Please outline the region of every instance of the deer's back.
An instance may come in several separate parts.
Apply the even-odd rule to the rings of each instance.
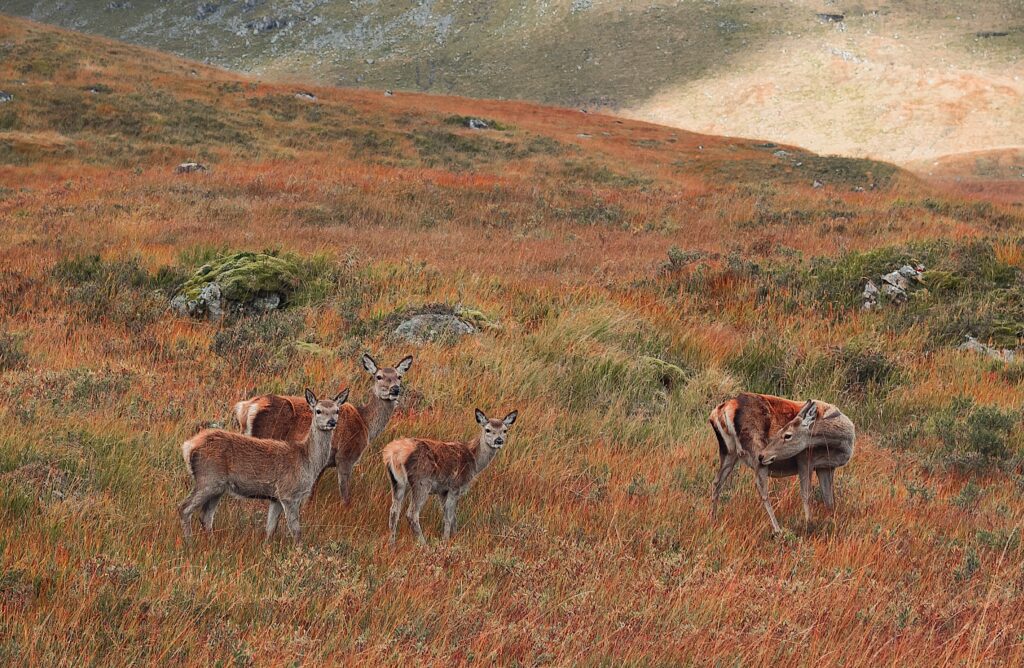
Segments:
[[[475,454],[471,446],[464,442],[416,438],[407,438],[394,441],[385,446],[383,454],[386,462],[390,459],[403,466],[411,483],[422,481],[430,481],[434,487],[459,487],[467,484],[472,478],[475,462]]]

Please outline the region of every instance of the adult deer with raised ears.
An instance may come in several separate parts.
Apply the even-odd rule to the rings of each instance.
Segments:
[[[718,405],[708,416],[719,446],[720,466],[713,485],[712,500],[712,517],[717,515],[719,497],[737,462],[741,461],[754,471],[756,487],[775,533],[781,532],[768,497],[767,479],[798,475],[806,524],[811,522],[810,504],[812,472],[817,475],[824,502],[830,510],[834,509],[834,470],[848,463],[854,452],[855,430],[854,423],[836,407],[821,401],[811,400],[800,402],[769,395],[743,393]]]
[[[369,354],[364,354],[361,359],[363,367],[373,380],[370,397],[366,403],[358,407],[348,404],[342,405],[334,435],[332,455],[325,468],[337,466],[339,495],[347,506],[351,499],[351,479],[354,466],[371,441],[383,431],[392,416],[401,393],[402,379],[412,365],[413,356],[406,356],[394,367],[380,368]],[[263,395],[236,404],[233,413],[245,435],[298,441],[309,429],[313,414],[303,398],[295,396]]]
[[[517,420],[518,412],[514,410],[501,419],[489,419],[481,410],[475,409],[475,418],[481,429],[478,437],[465,441],[442,441],[418,438],[404,438],[393,441],[384,447],[382,454],[392,491],[392,502],[389,515],[389,544],[394,545],[403,504],[409,498],[407,514],[408,521],[419,544],[426,544],[420,523],[420,512],[430,494],[437,495],[443,511],[443,540],[449,540],[456,527],[456,508],[458,500],[466,493],[477,476],[487,467],[494,457],[507,443],[509,427]]]
[[[312,391],[306,388],[304,400],[312,416],[312,425],[301,440],[293,441],[258,438],[218,429],[204,430],[182,444],[182,455],[195,483],[193,490],[179,506],[179,514],[186,541],[191,540],[191,515],[201,508],[201,523],[208,532],[212,529],[215,512],[223,495],[229,493],[246,498],[266,499],[270,502],[266,526],[267,541],[273,536],[281,513],[285,514],[288,527],[297,543],[300,539],[299,508],[308,499],[318,478],[331,456],[332,435],[338,423],[339,410],[347,399],[348,389],[330,400],[317,400]]]

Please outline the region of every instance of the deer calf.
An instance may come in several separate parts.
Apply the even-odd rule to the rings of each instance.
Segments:
[[[338,422],[333,438],[332,455],[326,467],[337,467],[339,495],[347,506],[351,497],[351,479],[354,466],[369,443],[383,431],[393,413],[401,392],[401,380],[412,365],[413,357],[408,355],[394,367],[380,369],[369,354],[364,354],[361,361],[364,368],[374,379],[370,398],[364,405],[357,407],[347,404],[341,407]],[[309,429],[312,413],[304,400],[297,396],[263,395],[235,404],[234,415],[244,433],[250,436],[283,440],[300,440]]]
[[[768,477],[798,476],[806,523],[810,523],[811,472],[816,473],[825,503],[830,510],[834,508],[833,478],[835,469],[848,463],[853,454],[855,438],[855,427],[851,420],[833,405],[821,401],[809,400],[803,403],[769,395],[744,393],[717,406],[711,413],[709,419],[719,446],[720,466],[713,485],[712,502],[712,516],[716,516],[721,491],[739,460],[755,472],[755,484],[775,533],[781,531],[769,501],[767,482]]]
[[[305,390],[305,400],[312,417],[312,426],[301,441],[292,441],[256,438],[218,429],[204,430],[182,445],[182,454],[195,483],[194,489],[178,508],[186,540],[191,540],[191,515],[201,507],[201,523],[207,531],[211,531],[217,506],[224,494],[229,493],[246,498],[266,499],[270,502],[266,526],[266,540],[270,539],[275,531],[281,512],[285,513],[287,525],[297,543],[300,539],[299,508],[311,494],[313,486],[331,457],[332,435],[338,423],[339,409],[347,399],[348,390],[343,391],[332,400],[318,400],[310,389]]]
[[[384,447],[382,454],[391,485],[392,501],[389,517],[389,544],[394,546],[402,507],[407,495],[410,497],[406,516],[419,544],[426,544],[420,524],[420,513],[429,495],[437,495],[443,511],[443,539],[447,541],[455,530],[457,502],[469,489],[473,481],[507,442],[508,429],[517,420],[518,412],[514,410],[500,420],[489,419],[477,408],[474,415],[482,430],[478,437],[469,441],[444,442],[430,439],[406,438],[395,440]]]

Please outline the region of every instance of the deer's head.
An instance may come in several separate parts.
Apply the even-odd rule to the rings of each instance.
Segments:
[[[482,440],[487,447],[496,450],[502,448],[507,442],[507,435],[509,427],[516,421],[518,415],[518,411],[514,410],[507,415],[502,419],[489,419],[481,410],[477,409],[475,411],[476,422],[482,427]]]
[[[310,389],[305,388],[305,397],[309,405],[313,412],[313,425],[318,429],[322,431],[331,431],[335,429],[337,425],[340,406],[348,399],[349,390],[345,389],[332,399],[318,400],[315,395]]]
[[[770,437],[767,446],[759,456],[759,461],[762,466],[767,466],[778,460],[788,459],[798,454],[810,446],[811,434],[817,420],[818,411],[816,401],[808,400],[794,418],[781,429]]]
[[[402,378],[412,365],[413,357],[409,356],[405,357],[394,367],[380,368],[369,354],[363,354],[362,359],[363,368],[374,378],[373,391],[374,396],[383,401],[397,401],[401,393],[401,382]]]

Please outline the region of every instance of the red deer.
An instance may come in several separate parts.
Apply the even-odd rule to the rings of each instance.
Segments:
[[[810,523],[811,472],[817,475],[825,504],[831,511],[834,507],[833,477],[835,469],[848,463],[853,454],[855,438],[855,424],[836,407],[821,401],[809,400],[803,403],[769,395],[744,393],[717,406],[711,413],[709,419],[719,446],[720,466],[714,482],[712,500],[712,517],[717,515],[719,497],[737,462],[741,461],[754,471],[756,487],[775,533],[781,531],[769,501],[767,479],[798,475],[806,523]]]
[[[359,407],[348,404],[342,405],[334,435],[332,455],[326,467],[337,467],[339,495],[347,506],[351,497],[351,479],[354,466],[371,441],[383,431],[393,413],[401,392],[401,380],[412,365],[413,357],[408,355],[392,368],[379,368],[369,353],[362,356],[363,367],[374,379],[371,397],[367,403]],[[309,429],[312,414],[304,399],[296,396],[264,395],[237,403],[234,408],[235,418],[246,435],[283,440],[300,440]]]
[[[206,531],[211,531],[217,506],[224,494],[229,493],[246,498],[264,499],[270,501],[266,526],[266,539],[273,537],[282,509],[285,514],[288,527],[297,543],[300,539],[299,508],[311,494],[313,486],[330,458],[332,435],[338,423],[339,409],[347,399],[348,390],[343,391],[332,400],[317,400],[313,392],[306,388],[305,400],[310,411],[314,416],[313,426],[299,442],[258,438],[218,429],[204,430],[182,445],[182,454],[195,483],[194,489],[179,507],[180,518],[187,542],[191,539],[191,515],[201,507],[201,522]]]
[[[430,439],[406,438],[395,440],[384,447],[382,454],[391,485],[392,501],[389,517],[389,544],[394,546],[403,503],[411,491],[407,514],[407,518],[419,544],[426,544],[420,524],[420,513],[429,495],[437,495],[443,512],[443,540],[448,541],[455,530],[457,502],[469,489],[473,481],[488,465],[496,454],[507,442],[507,430],[516,420],[518,412],[514,410],[500,420],[489,419],[481,410],[475,409],[476,422],[482,427],[479,436],[469,441],[444,442]]]

